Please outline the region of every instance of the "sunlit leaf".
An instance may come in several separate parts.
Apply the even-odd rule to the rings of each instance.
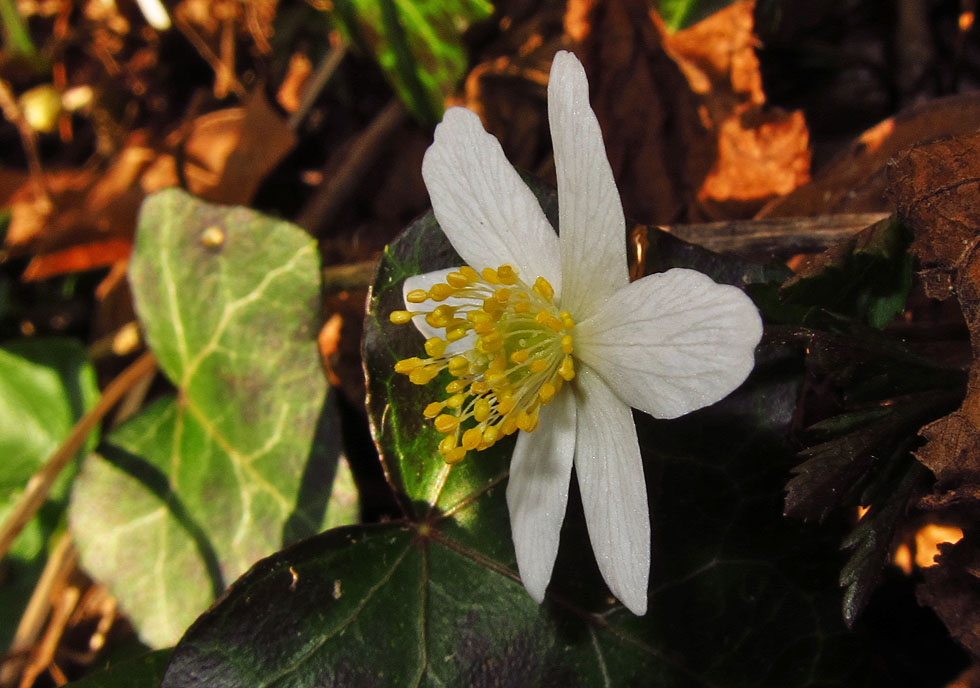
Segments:
[[[0,522],[4,522],[14,507],[28,482],[68,434],[74,424],[99,398],[94,371],[82,346],[73,340],[55,339],[17,341],[0,348],[0,497]],[[0,566],[0,647],[7,648],[46,559],[48,540],[61,520],[67,486],[74,471],[73,467],[65,471],[52,490],[47,501],[36,517],[29,522]],[[92,446],[90,442],[80,455]]]
[[[737,0],[656,0],[657,10],[668,29],[672,32],[681,30],[690,26],[731,4]]]
[[[334,4],[334,10],[347,30],[369,49],[412,114],[423,123],[433,125],[441,118],[446,97],[454,93],[467,68],[467,58],[461,35],[472,23],[490,17],[494,6],[487,0],[340,0]]]
[[[84,567],[98,580],[109,585],[147,644],[158,647],[174,643],[189,623],[233,580],[256,560],[297,539],[319,532],[328,518],[325,512],[337,455],[335,411],[320,364],[315,341],[320,315],[318,258],[314,242],[300,229],[244,209],[205,204],[176,189],[157,194],[144,204],[129,275],[141,324],[161,367],[178,389],[177,395],[161,398],[110,435],[95,456],[87,460],[73,492],[70,517]]]

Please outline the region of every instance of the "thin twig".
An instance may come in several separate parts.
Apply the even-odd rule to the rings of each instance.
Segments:
[[[0,79],[0,109],[7,120],[11,122],[18,130],[29,168],[31,180],[35,187],[37,201],[43,204],[44,215],[50,211],[53,206],[50,193],[37,149],[35,132],[25,118],[10,87],[4,80]]]
[[[26,664],[30,650],[42,632],[51,604],[51,592],[58,585],[64,583],[77,561],[77,554],[67,533],[62,533],[57,539],[18,625],[8,653],[8,658],[0,670],[0,686],[11,685]]]
[[[324,267],[321,273],[322,283],[322,289],[325,294],[366,288],[371,285],[377,264],[375,260]]]
[[[342,206],[346,202],[370,168],[380,151],[381,146],[387,138],[404,120],[406,114],[403,104],[394,97],[374,119],[365,130],[358,135],[349,149],[343,161],[333,174],[324,180],[302,210],[297,220],[297,224],[308,229],[315,235],[322,234],[322,228],[329,224]]]
[[[321,60],[308,85],[304,92],[300,103],[296,111],[291,114],[288,121],[288,125],[292,130],[297,130],[321,92],[341,63],[346,53],[346,46],[341,42],[329,51]]]
[[[77,585],[70,585],[63,590],[59,597],[57,604],[52,610],[51,619],[41,640],[32,653],[30,661],[21,679],[19,688],[30,688],[42,671],[49,667],[53,661],[57,648],[69,619],[81,596],[81,591]]]
[[[660,226],[660,228],[680,238],[717,252],[734,252],[751,255],[769,253],[782,257],[788,257],[798,253],[821,251],[851,236],[861,230],[887,217],[888,213],[862,213],[858,214],[843,214],[798,218],[768,218],[757,220],[741,220],[695,224]],[[641,226],[634,231],[647,229]]]
[[[0,559],[6,556],[16,538],[46,500],[51,487],[59,474],[76,455],[93,429],[128,390],[156,367],[156,360],[150,351],[142,355],[110,383],[93,409],[84,415],[75,425],[68,436],[37,473],[31,478],[23,495],[0,529]]]

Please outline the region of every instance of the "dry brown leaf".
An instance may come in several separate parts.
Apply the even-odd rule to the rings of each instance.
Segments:
[[[687,29],[670,35],[657,20],[666,51],[678,65],[698,99],[698,111],[707,132],[718,142],[714,164],[698,190],[697,196],[705,216],[719,218],[751,214],[773,197],[786,195],[809,180],[810,157],[808,132],[802,112],[788,113],[777,108],[766,108],[759,65],[755,52],[758,42],[753,30],[753,0],[740,0]]]
[[[919,591],[919,600],[933,607],[956,639],[980,658],[980,556],[976,543],[976,518],[980,511],[980,251],[980,206],[975,202],[980,188],[980,133],[916,146],[899,158],[890,170],[890,190],[901,216],[914,231],[912,250],[921,265],[927,293],[937,299],[955,295],[970,333],[973,360],[969,373],[966,396],[958,410],[925,426],[920,433],[927,441],[916,453],[917,458],[936,475],[935,491],[920,504],[927,509],[941,509],[964,517],[966,537],[954,547],[943,547],[939,565],[926,570],[926,581]]]
[[[976,604],[980,585],[980,550],[975,539],[964,539],[954,545],[940,545],[939,565],[922,570],[925,582],[917,588],[918,603],[930,606],[945,624],[953,637],[972,653],[975,659],[980,657],[980,604]]]
[[[148,193],[179,184],[178,160],[183,161],[183,176],[191,193],[218,203],[241,204],[249,202],[263,179],[295,145],[295,135],[257,89],[244,108],[231,108],[201,116],[169,137],[165,145],[151,140],[147,131],[132,132],[121,151],[103,168],[95,167],[48,171],[45,176],[52,199],[52,207],[37,197],[35,187],[26,178],[10,197],[11,219],[4,246],[11,252],[36,254],[24,279],[41,279],[76,266],[83,269],[105,266],[125,257],[119,245],[131,241],[140,204]]]
[[[892,209],[885,192],[888,185],[888,164],[896,155],[914,145],[952,136],[962,136],[976,131],[980,115],[980,94],[970,93],[937,99],[913,106],[883,121],[865,132],[839,153],[815,175],[813,180],[785,197],[774,201],[761,211],[757,217],[795,217],[834,213],[856,213],[886,211]]]

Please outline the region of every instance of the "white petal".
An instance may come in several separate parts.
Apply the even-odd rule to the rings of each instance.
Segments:
[[[656,418],[674,418],[718,401],[738,387],[747,377],[754,365],[754,350],[762,335],[761,319],[752,301],[737,287],[717,284],[704,274],[691,270],[674,268],[666,272],[645,277],[623,288],[592,318],[577,325],[575,331],[575,352],[577,357],[597,371],[622,400]]]
[[[445,281],[446,275],[460,268],[456,267],[438,270],[408,277],[403,284],[403,299],[406,310],[414,313],[432,311],[437,304],[430,300],[420,304],[410,302],[405,298],[409,292],[418,289],[429,290],[434,284]],[[475,345],[476,339],[474,334],[470,333],[462,339],[449,343],[446,349],[447,353],[452,354],[472,349]],[[445,331],[434,328],[426,323],[424,317],[418,316],[411,321],[426,339],[433,337],[441,337],[445,336]],[[473,302],[449,296],[443,303],[452,306],[459,306]]]
[[[436,128],[433,143],[424,156],[422,173],[438,223],[464,261],[477,270],[509,264],[518,270],[520,277],[531,285],[538,275],[545,277],[559,293],[561,279],[558,240],[534,195],[507,160],[496,138],[484,131],[478,116],[467,109],[456,107],[447,110],[442,121]]]
[[[606,154],[598,121],[589,104],[589,87],[583,67],[572,53],[562,51],[555,55],[548,87],[548,106],[558,183],[561,266],[564,281],[561,293],[561,305],[578,319],[588,318],[611,296],[628,283],[626,251],[625,222],[620,198]]]
[[[613,594],[634,614],[644,615],[647,605],[647,588],[650,564],[650,523],[642,463],[635,427],[630,408],[615,395],[595,372],[583,366],[575,378],[578,407],[575,464],[589,535],[600,571]]]
[[[540,426],[532,433],[520,432],[511,462],[509,480],[506,493],[519,571],[524,585],[533,599],[538,603],[542,601],[550,579],[558,547],[561,527],[565,512],[574,450],[576,421],[574,394],[569,390],[562,390],[549,405],[542,408],[539,415]]]

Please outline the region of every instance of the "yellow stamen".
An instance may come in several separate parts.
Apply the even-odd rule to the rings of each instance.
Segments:
[[[448,273],[444,283],[433,284],[428,290],[413,290],[405,296],[407,303],[441,302],[452,297],[452,305],[442,303],[425,312],[396,311],[389,316],[394,323],[405,324],[417,314],[441,333],[424,341],[427,358],[412,357],[396,362],[395,369],[416,384],[426,384],[444,370],[455,378],[444,386],[446,397],[428,404],[422,412],[443,436],[437,449],[447,463],[462,461],[468,451],[479,451],[494,446],[499,440],[520,430],[532,433],[539,425],[539,408],[555,399],[566,382],[576,377],[572,355],[575,320],[569,312],[555,308],[555,291],[546,278],[538,277],[530,287],[509,264],[495,268],[486,267],[480,273],[467,265]],[[450,343],[459,341],[471,336],[472,348],[464,354],[446,354]]]

